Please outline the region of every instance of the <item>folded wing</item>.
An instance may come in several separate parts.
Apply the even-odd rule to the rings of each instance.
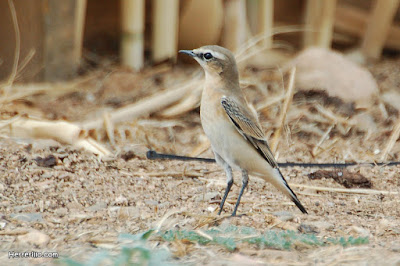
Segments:
[[[252,113],[245,109],[240,107],[236,101],[227,97],[222,97],[221,103],[227,114],[236,128],[242,136],[248,140],[254,147],[258,152],[273,168],[277,168],[278,165],[266,140],[265,141],[265,136],[257,120]]]

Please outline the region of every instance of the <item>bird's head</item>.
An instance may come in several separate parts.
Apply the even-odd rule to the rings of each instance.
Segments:
[[[178,52],[186,54],[194,58],[202,67],[206,73],[206,75],[215,76],[221,76],[225,77],[229,79],[238,79],[238,73],[235,59],[233,54],[227,49],[220,46],[214,45],[209,45],[207,46],[203,46],[199,48],[192,50],[181,50]]]

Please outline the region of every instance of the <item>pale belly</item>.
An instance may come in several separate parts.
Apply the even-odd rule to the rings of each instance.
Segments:
[[[219,119],[213,114],[205,114],[201,113],[201,119],[204,132],[209,139],[213,150],[217,153],[232,167],[238,169],[246,169],[249,173],[260,174],[264,174],[269,171],[268,162],[261,157],[253,146],[240,134],[232,123],[232,122],[227,119]]]

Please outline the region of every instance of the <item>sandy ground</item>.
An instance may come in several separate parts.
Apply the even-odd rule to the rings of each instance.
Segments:
[[[214,163],[146,160],[144,153],[148,148],[186,156],[205,141],[198,118],[198,109],[177,118],[165,120],[153,117],[120,125],[127,133],[123,138],[117,134],[117,143],[113,146],[105,139],[98,139],[115,152],[115,156],[101,160],[94,155],[53,141],[3,138],[0,144],[0,264],[26,264],[55,263],[50,259],[8,259],[9,251],[24,251],[57,252],[61,255],[82,262],[87,261],[102,249],[117,255],[122,245],[118,238],[124,232],[133,235],[152,229],[206,230],[214,227],[230,225],[250,227],[260,232],[271,230],[291,230],[304,233],[314,233],[319,239],[346,237],[368,237],[369,244],[345,247],[339,245],[319,246],[298,245],[290,250],[279,250],[267,247],[261,248],[241,242],[233,252],[219,245],[202,245],[185,241],[166,242],[156,237],[150,238],[147,244],[152,249],[167,249],[171,255],[169,262],[178,263],[217,265],[394,265],[400,263],[399,176],[400,166],[381,167],[355,166],[348,169],[351,174],[360,174],[371,182],[372,187],[361,193],[349,190],[331,178],[310,179],[308,175],[320,169],[296,167],[282,168],[282,172],[310,214],[304,215],[284,196],[262,180],[252,177],[238,210],[240,217],[230,217],[241,185],[239,173],[235,174],[235,184],[229,196],[222,217],[216,214],[226,184],[224,172]],[[62,94],[43,94],[3,106],[1,113],[4,119],[20,114],[34,113],[46,118],[79,121],[97,114],[101,110],[114,108],[134,101],[170,84],[188,70],[173,68],[153,73],[135,74],[123,69],[94,74],[79,90]],[[353,128],[343,134],[339,128],[332,131],[332,138],[321,146],[314,156],[310,152],[322,139],[299,126],[307,120],[298,119],[288,126],[278,149],[277,157],[279,162],[320,162],[367,161],[378,160],[379,156],[374,157],[385,145],[398,114],[387,106],[389,117],[383,122],[373,113],[377,130],[369,134]],[[399,79],[394,71],[399,61],[388,61],[370,67],[384,92],[396,90]],[[264,127],[268,126],[269,119],[275,112],[273,108],[267,113],[260,114]],[[305,110],[313,103],[295,103],[292,111]],[[256,102],[256,92],[250,88],[247,94],[252,102]],[[390,153],[389,160],[397,160],[397,144]],[[341,191],[320,191],[314,187],[337,188]],[[330,126],[320,122],[317,126],[323,132]],[[213,157],[208,149],[201,157]],[[330,108],[333,113],[338,106]]]

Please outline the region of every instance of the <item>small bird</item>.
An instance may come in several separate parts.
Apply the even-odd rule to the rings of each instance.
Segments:
[[[242,171],[242,185],[232,216],[235,216],[243,193],[248,183],[248,173],[257,176],[271,183],[280,191],[289,197],[303,213],[308,213],[282,175],[271,151],[255,112],[249,106],[239,85],[239,74],[234,56],[228,49],[214,45],[210,45],[191,50],[182,50],[178,51],[192,57],[201,65],[205,72],[205,84],[202,94],[200,112],[202,127],[211,144],[212,149],[215,155],[216,162],[224,168],[227,178],[227,186],[220,207],[219,214],[221,214],[224,204],[233,184],[233,177],[232,168]]]

